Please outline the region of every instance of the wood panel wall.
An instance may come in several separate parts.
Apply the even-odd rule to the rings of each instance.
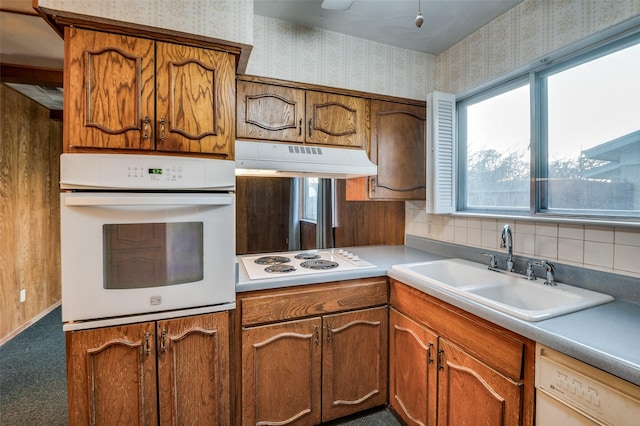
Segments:
[[[0,344],[5,342],[57,304],[61,298],[60,269],[59,199],[59,158],[62,148],[62,122],[50,119],[49,110],[3,84],[0,84],[1,147],[0,180]],[[26,302],[20,303],[20,289],[26,290]]]
[[[284,251],[288,251],[289,209],[291,180],[287,178],[245,177],[237,177],[236,182],[236,254],[243,254]]]
[[[368,245],[404,245],[405,217],[405,201],[346,201],[346,180],[338,180],[336,186],[338,205],[338,226],[335,230],[335,247],[344,247]]]

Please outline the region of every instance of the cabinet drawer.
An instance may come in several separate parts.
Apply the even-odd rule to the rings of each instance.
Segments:
[[[252,293],[245,296],[241,296],[238,304],[242,311],[241,316],[242,326],[246,326],[323,314],[383,305],[387,304],[388,298],[388,286],[386,277],[362,279],[299,287],[288,290],[278,289]]]
[[[518,381],[523,379],[525,374],[523,363],[527,343],[527,339],[421,292],[395,280],[391,280],[391,289],[390,302],[391,306],[417,321],[438,332],[438,334],[465,348],[465,351],[509,378]]]

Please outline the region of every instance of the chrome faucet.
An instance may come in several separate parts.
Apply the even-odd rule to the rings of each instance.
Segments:
[[[556,286],[557,284],[555,281],[555,275],[556,271],[555,267],[552,263],[545,260],[541,260],[541,265],[546,267],[546,280],[543,284],[551,286]]]
[[[509,224],[505,224],[503,228],[501,236],[501,241],[500,248],[508,248],[508,255],[506,260],[507,264],[506,267],[506,271],[510,272],[514,272],[513,255],[513,239],[511,230]]]
[[[490,260],[488,269],[495,270],[499,269],[498,268],[498,264],[495,255],[491,254],[484,252],[486,253],[482,253],[482,255],[490,257]]]
[[[552,286],[556,286],[555,276],[556,270],[554,264],[548,261],[544,260],[538,261],[530,261],[528,264],[526,273],[527,279],[532,280],[536,280],[533,268],[535,266],[545,267],[546,271],[546,279],[544,283],[546,285]]]

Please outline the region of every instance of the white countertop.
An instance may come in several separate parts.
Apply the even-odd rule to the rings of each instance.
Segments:
[[[445,256],[405,246],[363,246],[346,248],[369,262],[374,263],[375,267],[336,272],[288,277],[282,276],[260,280],[250,280],[241,262],[238,262],[238,282],[235,290],[239,292],[295,286],[378,276],[388,276],[500,326],[534,340],[623,379],[640,386],[640,305],[619,300],[607,304],[538,322],[528,322],[503,313],[441,288],[436,287],[391,268],[394,264],[399,264],[441,259]]]

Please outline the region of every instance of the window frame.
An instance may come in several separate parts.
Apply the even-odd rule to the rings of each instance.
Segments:
[[[457,212],[480,213],[513,214],[521,214],[526,213],[528,209],[502,209],[480,208],[468,208],[466,203],[467,199],[466,176],[467,168],[467,139],[466,141],[467,119],[466,108],[460,108],[478,103],[496,96],[521,87],[527,84],[531,84],[529,75],[526,74],[519,77],[513,78],[499,85],[494,86],[475,95],[468,97],[456,102],[456,110],[458,127],[457,132],[458,137],[457,142],[457,156],[456,160],[457,176],[457,184],[456,199]]]
[[[317,225],[318,219],[317,214],[318,216],[317,205],[318,207],[319,178],[315,177],[301,177],[300,180],[300,220],[311,223],[316,223]],[[316,191],[315,204],[313,207],[307,204],[308,198],[307,194],[310,186],[308,182],[312,179],[316,179]],[[316,217],[314,218],[307,216],[309,209],[315,209]]]
[[[547,77],[592,61],[640,43],[640,27],[636,27],[631,30],[605,40],[574,48],[575,50],[557,58],[546,57],[503,79],[494,81],[476,90],[458,98],[456,104],[457,133],[456,182],[456,214],[483,215],[489,216],[541,218],[548,219],[559,218],[565,220],[596,221],[601,223],[640,222],[635,210],[626,215],[616,214],[612,211],[595,213],[591,210],[572,210],[548,209],[548,191],[545,184],[548,176],[548,96]],[[467,156],[467,124],[466,107],[517,88],[529,83],[530,93],[530,170],[529,174],[530,186],[530,199],[528,211],[520,209],[468,208],[466,204],[467,190],[466,186]]]

